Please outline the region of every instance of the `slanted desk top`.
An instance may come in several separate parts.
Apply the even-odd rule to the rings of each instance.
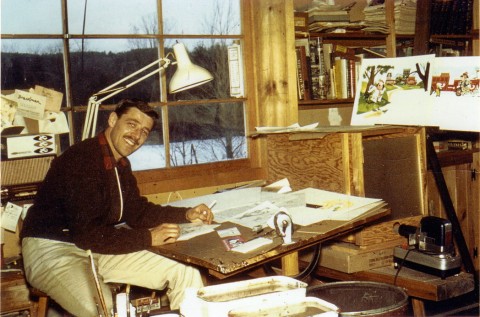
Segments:
[[[273,260],[318,244],[350,232],[389,214],[391,210],[386,206],[350,221],[323,221],[307,226],[295,226],[293,237],[294,243],[287,245],[282,245],[283,240],[268,228],[258,234],[254,233],[251,229],[227,222],[220,225],[216,230],[237,227],[246,241],[261,236],[273,238],[273,243],[245,254],[226,250],[225,246],[216,231],[196,237],[192,239],[152,248],[152,251],[181,262],[193,264],[209,270],[210,274],[220,278],[225,278],[236,274]]]

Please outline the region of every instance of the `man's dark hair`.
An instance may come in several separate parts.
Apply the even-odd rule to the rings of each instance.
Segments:
[[[154,126],[159,117],[158,113],[146,102],[139,99],[124,99],[119,102],[116,107],[114,111],[117,115],[119,118],[131,108],[134,107],[138,109],[145,114],[152,118],[154,122]]]

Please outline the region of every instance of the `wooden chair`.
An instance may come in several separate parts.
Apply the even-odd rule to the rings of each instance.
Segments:
[[[32,313],[33,317],[46,317],[47,313],[48,307],[49,296],[45,293],[35,288],[31,287],[29,287],[30,294],[33,301],[34,302],[31,313]],[[35,299],[39,299],[37,301],[33,300]]]

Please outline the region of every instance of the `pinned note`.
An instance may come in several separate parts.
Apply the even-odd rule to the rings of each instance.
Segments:
[[[14,232],[16,232],[17,225],[21,214],[22,214],[23,208],[10,202],[5,206],[5,207],[2,213],[1,223],[1,227],[2,227],[7,230]]]

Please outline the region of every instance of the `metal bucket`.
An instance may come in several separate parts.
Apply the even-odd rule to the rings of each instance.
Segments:
[[[353,281],[347,282],[334,282],[307,288],[307,296],[317,297],[335,305],[340,309],[340,316],[407,316],[409,311],[408,302],[408,294],[401,288],[384,283]]]

